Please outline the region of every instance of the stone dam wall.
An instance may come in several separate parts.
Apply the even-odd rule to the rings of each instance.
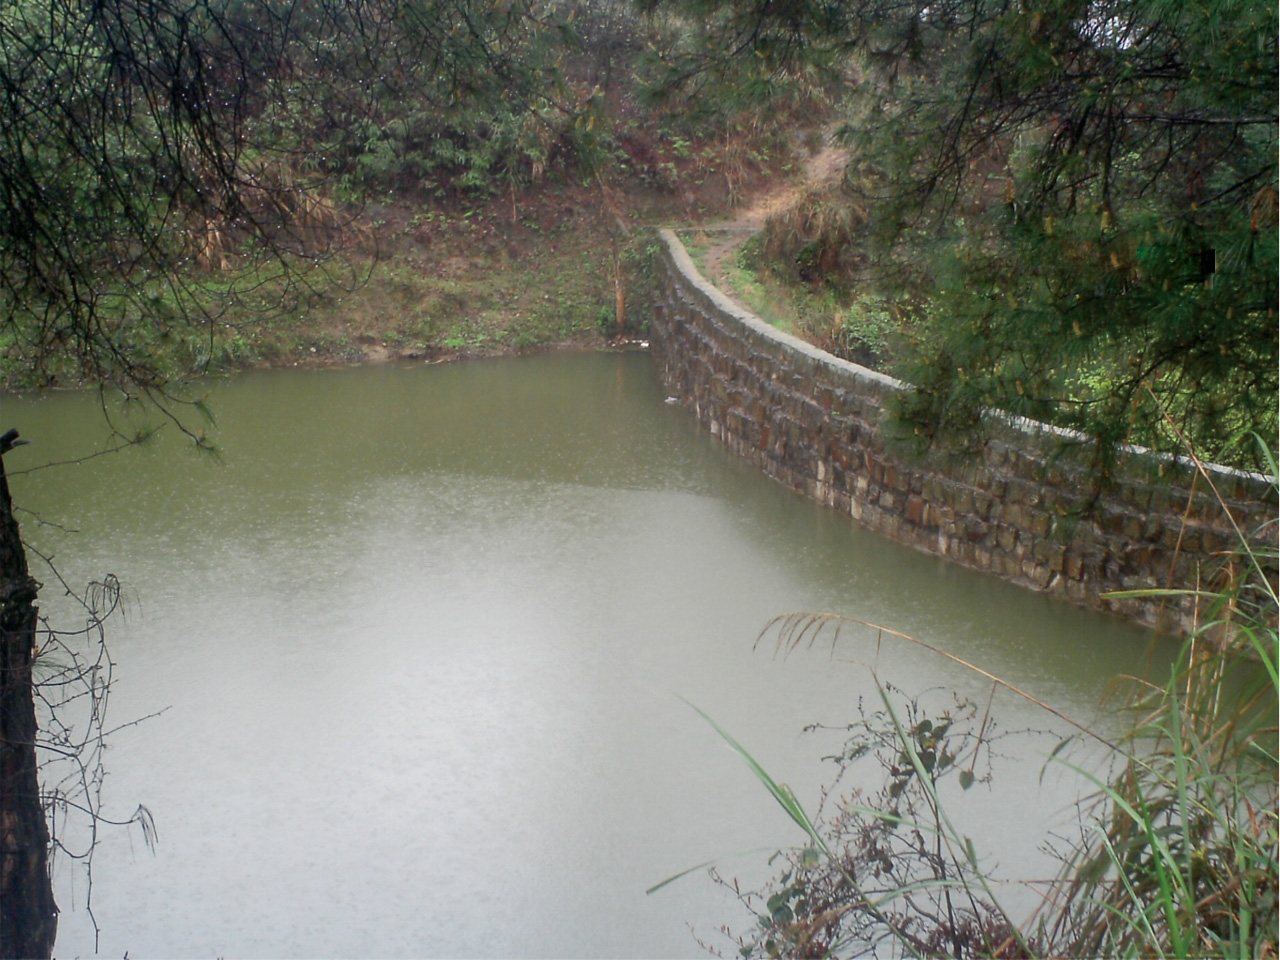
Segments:
[[[892,420],[892,399],[910,385],[835,357],[776,329],[737,306],[700,275],[677,236],[664,229],[660,295],[651,324],[651,348],[669,391],[717,438],[773,478],[895,540],[1027,587],[1178,635],[1193,630],[1197,615],[1194,598],[1122,599],[1103,597],[1107,592],[1148,588],[1193,589],[1209,585],[1239,540],[1231,521],[1264,544],[1276,545],[1277,495],[1265,477],[1221,467],[1208,468],[1226,509],[1186,461],[1129,448],[1100,493],[1088,480],[1089,444],[1071,432],[1015,417],[992,415],[990,437],[981,452],[963,457],[936,452],[920,454]]]

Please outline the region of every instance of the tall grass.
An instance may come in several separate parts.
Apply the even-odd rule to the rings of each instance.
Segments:
[[[877,640],[909,642],[948,658],[1075,726],[1079,735],[1101,743],[1113,758],[1108,775],[1073,766],[1055,749],[1048,761],[1074,769],[1093,790],[1081,809],[1078,839],[1062,854],[1062,868],[1031,919],[1016,923],[1001,906],[974,847],[953,825],[937,792],[941,779],[954,776],[965,790],[982,774],[979,760],[992,738],[989,712],[981,717],[964,701],[930,717],[918,698],[905,700],[877,679],[881,709],[855,724],[843,760],[875,754],[886,774],[878,793],[853,793],[831,817],[811,819],[790,791],[780,786],[723,730],[722,734],[811,839],[808,847],[782,854],[781,872],[764,891],[739,895],[757,916],[754,928],[732,935],[743,958],[884,955],[972,957],[1277,957],[1280,862],[1277,661],[1276,530],[1261,531],[1240,531],[1238,549],[1223,558],[1218,577],[1197,593],[1204,617],[1164,676],[1128,679],[1130,722],[1126,735],[1111,741],[991,674],[905,634],[839,616],[802,614],[780,618],[768,627],[783,653],[839,636],[842,626],[856,622],[876,630]]]
[[[1226,576],[1213,593],[1208,619],[1186,643],[1164,682],[1137,682],[1131,704],[1135,717],[1127,737],[1116,747],[1123,759],[1117,775],[1099,783],[1084,837],[1070,857],[1039,922],[1055,952],[1073,956],[1175,956],[1252,957],[1277,955],[1280,837],[1277,828],[1277,642],[1274,550],[1261,551],[1245,543],[1225,567]]]

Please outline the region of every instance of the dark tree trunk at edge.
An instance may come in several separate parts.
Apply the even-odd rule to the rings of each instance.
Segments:
[[[32,660],[37,619],[36,597],[39,584],[30,576],[13,510],[2,459],[17,433],[12,431],[0,438],[0,958],[47,958],[52,955],[58,918],[48,867],[49,835],[40,799],[35,744],[37,730],[32,685]]]

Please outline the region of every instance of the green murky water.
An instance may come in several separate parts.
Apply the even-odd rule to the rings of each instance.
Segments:
[[[707,437],[665,396],[647,355],[569,354],[451,365],[253,373],[210,387],[223,463],[192,454],[171,427],[144,449],[13,478],[26,534],[73,584],[110,572],[125,582],[130,608],[109,632],[118,677],[110,710],[116,723],[164,709],[163,715],[115,734],[108,760],[107,813],[127,816],[140,801],[154,812],[161,842],[152,856],[136,831],[106,832],[95,863],[94,898],[104,956],[689,956],[724,923],[747,927],[741,908],[699,872],[648,897],[646,887],[706,859],[749,881],[765,875],[767,850],[803,837],[682,697],[714,716],[811,807],[832,770],[820,760],[839,740],[800,732],[810,722],[844,723],[874,690],[870,671],[910,692],[953,688],[986,704],[989,684],[920,648],[850,632],[839,645],[778,660],[752,643],[770,617],[795,610],[826,610],[887,625],[940,646],[1080,718],[1115,727],[1098,705],[1110,676],[1142,669],[1148,641],[1143,632],[951,566],[881,539],[761,477]],[[1053,736],[1011,740],[992,783],[953,798],[955,815],[1005,875],[1043,874],[1053,866],[1034,849],[1047,827],[1068,831],[1077,785],[1060,769],[1039,775]],[[11,472],[101,447],[106,429],[92,396],[0,399],[0,419],[35,442],[7,457]],[[94,951],[79,867],[60,861],[60,956]],[[1002,695],[993,706],[1005,729],[1055,726],[1031,707]],[[1010,890],[1015,910],[1032,901]]]

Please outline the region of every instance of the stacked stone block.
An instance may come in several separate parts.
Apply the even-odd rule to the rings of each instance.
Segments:
[[[734,304],[700,276],[677,237],[663,230],[662,294],[651,324],[651,346],[669,390],[721,441],[777,480],[891,538],[1007,580],[1174,633],[1190,632],[1199,616],[1194,599],[1112,598],[1106,593],[1145,588],[1201,589],[1211,586],[1239,541],[1236,529],[1274,549],[1277,525],[1274,485],[1260,475],[1214,466],[1207,471],[1223,502],[1189,463],[1134,448],[1121,451],[1120,464],[1100,485],[1090,468],[1094,453],[1086,438],[1045,424],[992,413],[989,439],[981,450],[964,455],[920,452],[893,417],[893,399],[910,385],[837,358],[771,327]]]

